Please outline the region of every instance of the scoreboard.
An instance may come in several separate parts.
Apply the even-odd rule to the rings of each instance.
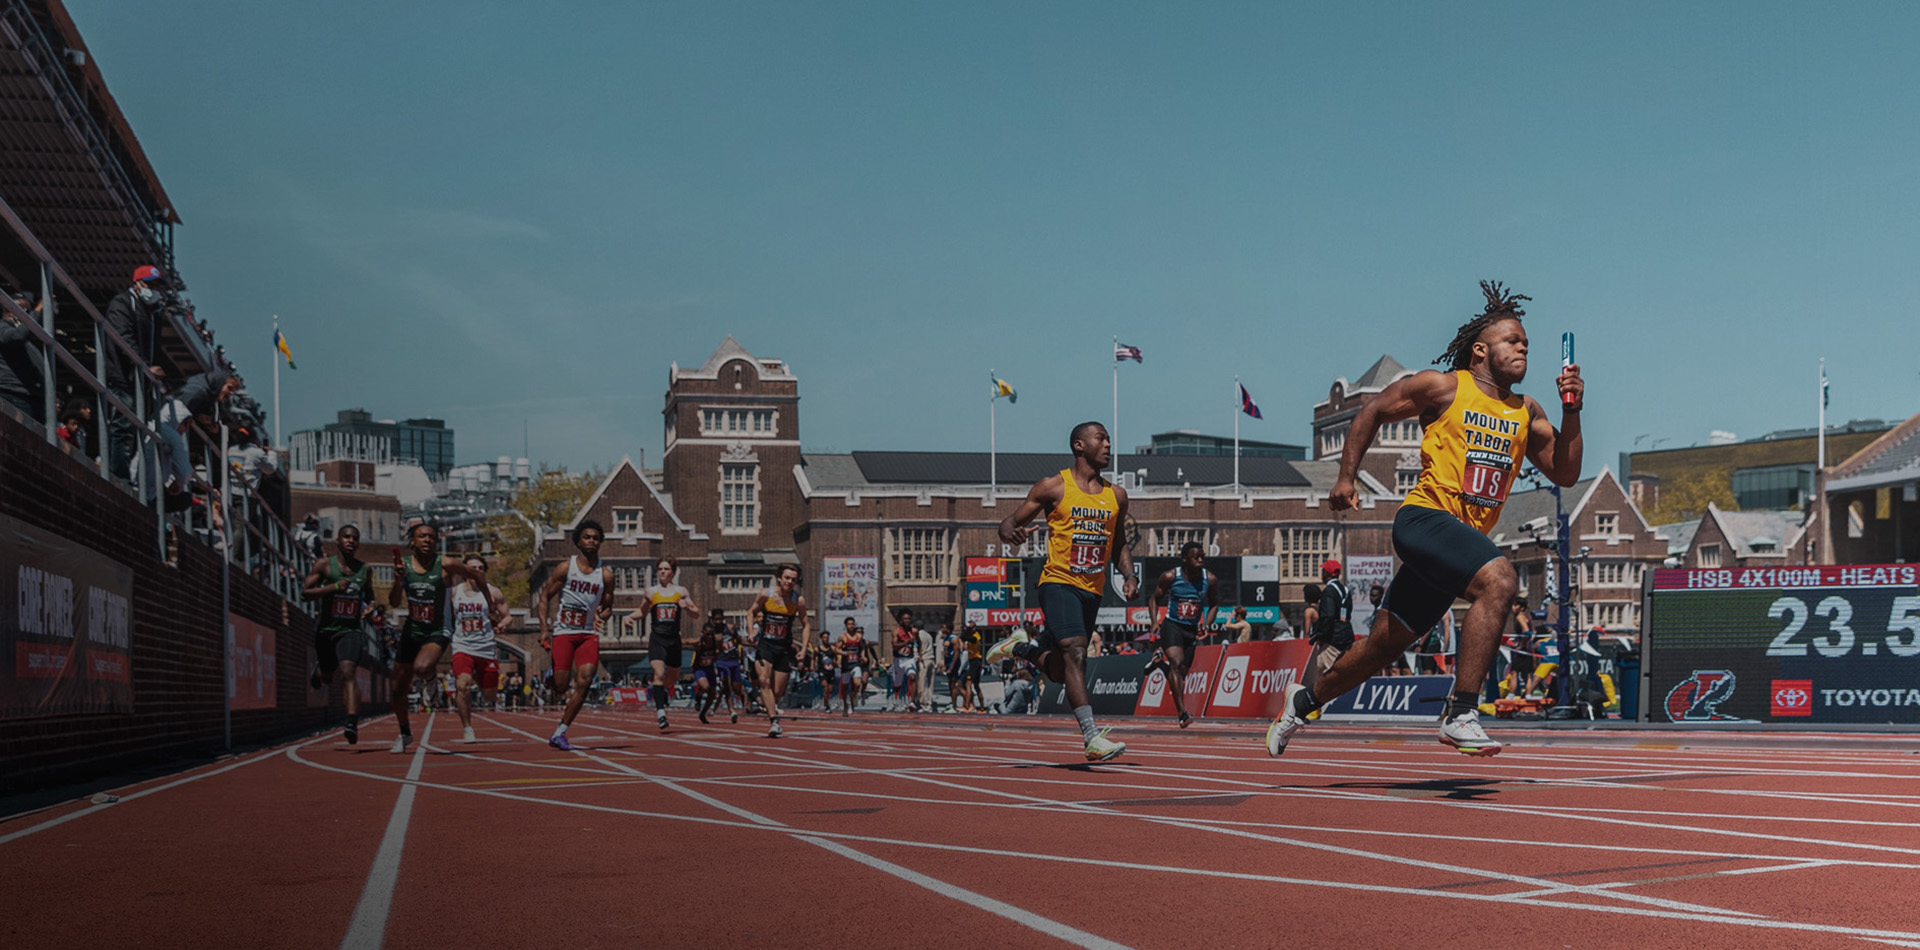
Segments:
[[[1900,564],[1655,571],[1647,596],[1644,656],[1649,721],[1661,722],[1874,723],[1920,723],[1920,567]]]

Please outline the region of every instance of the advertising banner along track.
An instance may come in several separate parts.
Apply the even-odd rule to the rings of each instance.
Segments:
[[[22,718],[76,713],[131,712],[133,703],[130,647],[133,574],[129,568],[95,551],[8,516],[0,515],[0,676],[0,718]]]

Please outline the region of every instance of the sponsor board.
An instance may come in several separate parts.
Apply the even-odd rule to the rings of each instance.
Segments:
[[[228,699],[232,709],[273,709],[277,704],[277,635],[274,629],[235,615],[229,615],[227,629],[228,671]]]
[[[1813,715],[1812,688],[1812,680],[1775,680],[1771,682],[1770,707],[1771,716],[1779,717],[1809,717]]]
[[[1105,717],[1132,715],[1138,703],[1148,658],[1145,654],[1094,657],[1087,661],[1086,674],[1091,706],[1096,715]],[[1061,684],[1048,682],[1041,691],[1039,711],[1045,713],[1069,713]]]
[[[1376,676],[1325,705],[1322,710],[1322,720],[1438,719],[1452,688],[1452,676]]]
[[[1044,620],[1044,613],[1037,608],[1017,608],[979,609],[969,608],[964,613],[965,624],[980,626],[1006,627],[1022,624],[1038,624]]]
[[[608,690],[608,698],[611,703],[618,706],[641,705],[647,701],[645,689],[641,688],[618,687]]]
[[[870,639],[877,639],[880,631],[879,559],[875,557],[826,557],[821,560],[822,607],[819,614],[820,629],[839,633],[843,628],[845,618],[852,617],[857,626],[866,628]]]
[[[1198,716],[1204,711],[1211,687],[1224,650],[1218,646],[1204,646],[1196,648],[1184,682],[1184,706],[1189,715]],[[1168,687],[1168,674],[1159,666],[1147,673],[1134,714],[1144,716],[1175,716],[1171,691]]]
[[[7,516],[0,515],[0,719],[81,713],[131,712],[134,704],[131,683],[132,572],[129,568],[79,544]]]
[[[1205,716],[1217,718],[1269,718],[1278,713],[1280,700],[1285,688],[1299,678],[1311,648],[1305,640],[1259,641],[1225,646],[1205,710]]]
[[[1374,583],[1384,587],[1391,582],[1393,560],[1392,556],[1374,555],[1353,555],[1348,558],[1346,565],[1346,579],[1353,598],[1353,610],[1351,621],[1356,633],[1363,636],[1371,632],[1375,607],[1369,597],[1369,589]]]

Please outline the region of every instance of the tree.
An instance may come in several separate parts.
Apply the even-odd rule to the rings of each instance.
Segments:
[[[1704,517],[1709,503],[1724,511],[1738,511],[1739,506],[1731,490],[1731,472],[1726,469],[1710,469],[1674,476],[1669,479],[1663,478],[1659,486],[1656,505],[1645,513],[1650,523],[1657,525],[1694,520]]]
[[[590,497],[604,476],[596,471],[572,475],[563,469],[543,467],[527,488],[518,492],[510,503],[513,513],[495,516],[486,522],[483,530],[491,540],[500,569],[495,578],[509,604],[531,605],[529,584],[532,569],[538,557],[541,538],[557,533],[562,525],[569,523]]]

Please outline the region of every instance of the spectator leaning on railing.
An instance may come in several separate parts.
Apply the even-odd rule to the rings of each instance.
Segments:
[[[156,319],[161,300],[159,291],[163,278],[158,268],[148,265],[135,269],[131,286],[111,299],[104,318],[108,326],[121,336],[140,358],[136,361],[116,346],[108,344],[105,359],[107,389],[130,409],[134,407],[133,382],[137,374],[145,374],[154,382],[163,381],[164,374],[155,357],[157,332]],[[136,445],[134,424],[119,412],[112,412],[109,419],[110,450],[108,459],[112,474],[123,479],[128,478]]]
[[[44,423],[44,380],[37,339],[10,309],[0,310],[0,399],[10,403],[35,422]],[[30,292],[16,290],[11,296],[19,309],[31,315],[40,312]]]

